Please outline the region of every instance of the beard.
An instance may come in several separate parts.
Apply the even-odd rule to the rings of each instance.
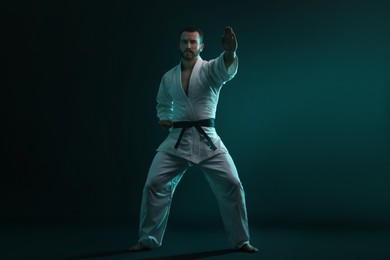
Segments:
[[[180,54],[183,59],[189,61],[193,60],[194,58],[198,57],[198,56],[200,52],[201,51],[194,52],[190,50],[181,51],[180,49]]]

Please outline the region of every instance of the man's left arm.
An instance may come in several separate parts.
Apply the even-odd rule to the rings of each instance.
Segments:
[[[228,27],[225,27],[224,34],[221,39],[221,43],[224,50],[224,63],[227,70],[233,62],[236,58],[236,52],[238,45],[237,39],[235,34],[233,30],[230,26],[226,26]]]
[[[236,37],[231,27],[227,26],[221,39],[221,44],[224,50],[217,58],[213,59],[208,62],[208,72],[210,84],[215,87],[220,87],[235,76],[237,72],[238,66],[238,58],[236,54],[236,50],[238,45],[237,42]]]

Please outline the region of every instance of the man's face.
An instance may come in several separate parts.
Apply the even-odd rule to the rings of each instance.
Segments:
[[[183,59],[188,61],[193,60],[193,59],[198,57],[201,51],[203,50],[204,44],[200,42],[199,32],[184,32],[181,34],[179,46],[180,53]]]

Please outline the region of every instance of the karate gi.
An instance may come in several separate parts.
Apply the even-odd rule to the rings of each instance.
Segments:
[[[234,163],[225,146],[218,135],[214,127],[202,127],[217,149],[212,149],[206,138],[194,127],[186,129],[179,145],[176,150],[175,146],[182,128],[171,128],[168,136],[157,149],[157,153],[150,167],[147,179],[144,187],[140,214],[139,243],[150,248],[155,248],[161,245],[168,219],[171,203],[176,186],[187,169],[191,166],[198,166],[204,174],[216,197],[226,232],[233,247],[238,248],[249,242],[249,234],[244,191]],[[181,82],[181,62],[163,75],[157,95],[157,115],[160,120],[169,120],[173,122],[182,121],[196,121],[206,119],[215,118],[219,94],[222,86],[236,75],[238,66],[238,57],[227,70],[222,55],[209,61],[204,61],[199,57],[193,68],[188,85],[188,97],[184,92]]]

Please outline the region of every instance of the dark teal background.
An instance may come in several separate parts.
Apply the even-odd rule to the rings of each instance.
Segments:
[[[142,188],[155,150],[168,133],[158,128],[155,107],[155,97],[162,74],[179,62],[177,47],[178,30],[185,25],[199,25],[204,31],[205,49],[201,56],[208,61],[222,52],[219,41],[225,25],[233,26],[239,41],[238,55],[240,63],[238,75],[223,87],[217,114],[217,130],[234,159],[246,192],[248,214],[252,225],[280,224],[389,226],[390,210],[390,110],[389,106],[390,4],[385,1],[301,1],[219,1],[207,2],[169,1],[132,3],[128,1],[56,1],[2,4],[2,63],[6,64],[2,72],[1,116],[2,120],[1,205],[1,221],[55,221],[68,222],[91,221],[124,221],[137,225]],[[208,224],[222,225],[213,195],[200,171],[194,168],[189,170],[178,187],[171,212],[170,223],[198,225]]]

